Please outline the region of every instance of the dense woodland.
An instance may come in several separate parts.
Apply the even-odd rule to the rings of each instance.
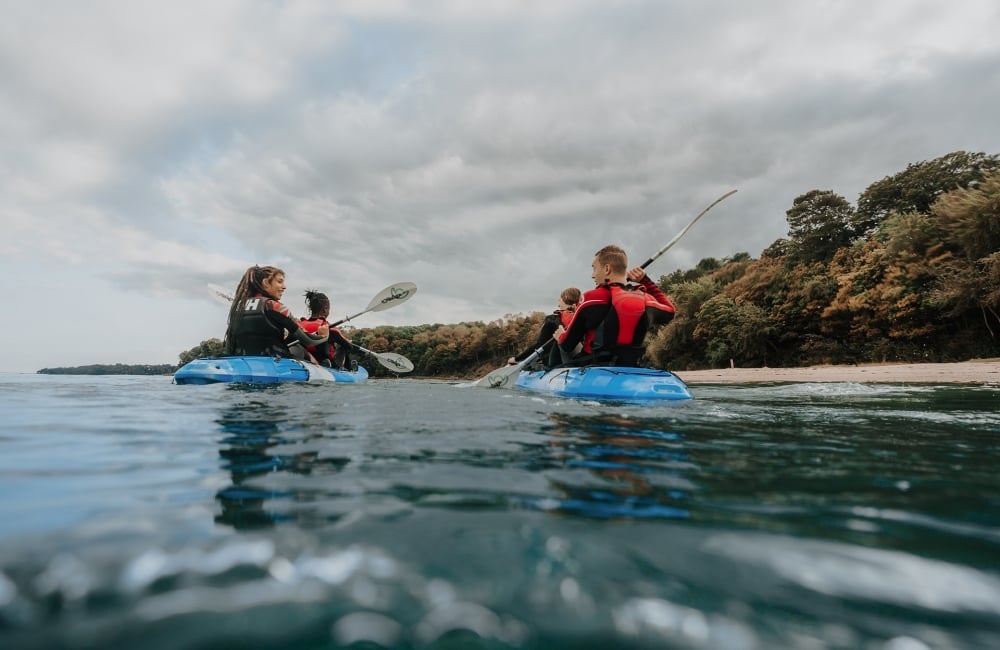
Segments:
[[[681,370],[735,365],[745,367],[882,362],[956,361],[1000,355],[1000,157],[960,151],[916,164],[868,185],[854,204],[831,190],[811,190],[795,198],[787,212],[788,235],[770,245],[757,260],[744,251],[721,260],[706,257],[692,269],[675,271],[657,281],[678,307],[673,322],[650,332],[646,365]],[[533,343],[545,314],[507,315],[495,321],[349,329],[345,332],[354,342],[378,352],[393,351],[408,357],[415,365],[414,376],[476,377]],[[211,339],[181,354],[180,362],[221,352],[221,340]],[[367,365],[374,375],[387,373],[374,362]]]

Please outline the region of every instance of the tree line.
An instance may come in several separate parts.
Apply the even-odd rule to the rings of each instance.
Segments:
[[[757,260],[742,252],[724,260],[703,259],[694,270],[673,272],[659,281],[679,306],[675,320],[653,336],[648,352],[655,365],[686,369],[725,366],[731,360],[741,366],[796,366],[825,363],[955,361],[1000,355],[997,337],[1000,315],[1000,161],[996,155],[958,151],[933,160],[908,165],[903,171],[873,183],[861,193],[855,206],[831,190],[812,190],[796,198],[786,213],[788,237],[773,242]]]
[[[786,212],[788,235],[773,242],[757,259],[742,251],[724,259],[704,258],[693,268],[661,276],[657,282],[678,307],[672,323],[653,330],[648,338],[647,365],[680,370],[729,366],[730,362],[743,367],[882,362],[955,361],[1000,355],[1000,159],[997,155],[958,151],[933,160],[915,163],[866,187],[853,205],[835,191],[814,189],[796,197]],[[490,322],[347,328],[346,334],[356,343],[377,352],[393,351],[409,358],[416,366],[412,376],[477,377],[533,343],[545,314],[511,314]],[[211,339],[180,355],[180,362],[221,352],[221,340]],[[375,363],[368,363],[373,375],[390,374]]]
[[[72,367],[63,367],[45,368],[38,370],[36,374],[69,375],[159,375],[172,374],[178,367],[170,364],[118,364],[95,364]]]

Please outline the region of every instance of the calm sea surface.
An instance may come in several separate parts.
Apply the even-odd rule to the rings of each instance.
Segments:
[[[70,377],[0,374],[0,648],[377,648],[827,648],[897,650],[1000,648],[1000,389],[935,386],[804,384],[694,387],[696,401],[660,407],[610,406],[420,380],[381,380],[358,386],[296,385],[268,388],[172,385],[170,377]]]

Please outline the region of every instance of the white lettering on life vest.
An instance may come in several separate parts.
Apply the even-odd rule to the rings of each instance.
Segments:
[[[245,311],[249,311],[254,310],[258,308],[260,302],[260,298],[253,298],[246,301],[244,309]]]

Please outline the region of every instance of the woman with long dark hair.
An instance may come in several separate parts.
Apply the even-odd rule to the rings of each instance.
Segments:
[[[224,354],[231,355],[287,357],[313,361],[303,346],[323,344],[328,340],[329,326],[320,326],[314,334],[307,333],[280,300],[285,290],[285,272],[274,266],[254,266],[247,269],[235,292],[230,309],[224,343]]]

